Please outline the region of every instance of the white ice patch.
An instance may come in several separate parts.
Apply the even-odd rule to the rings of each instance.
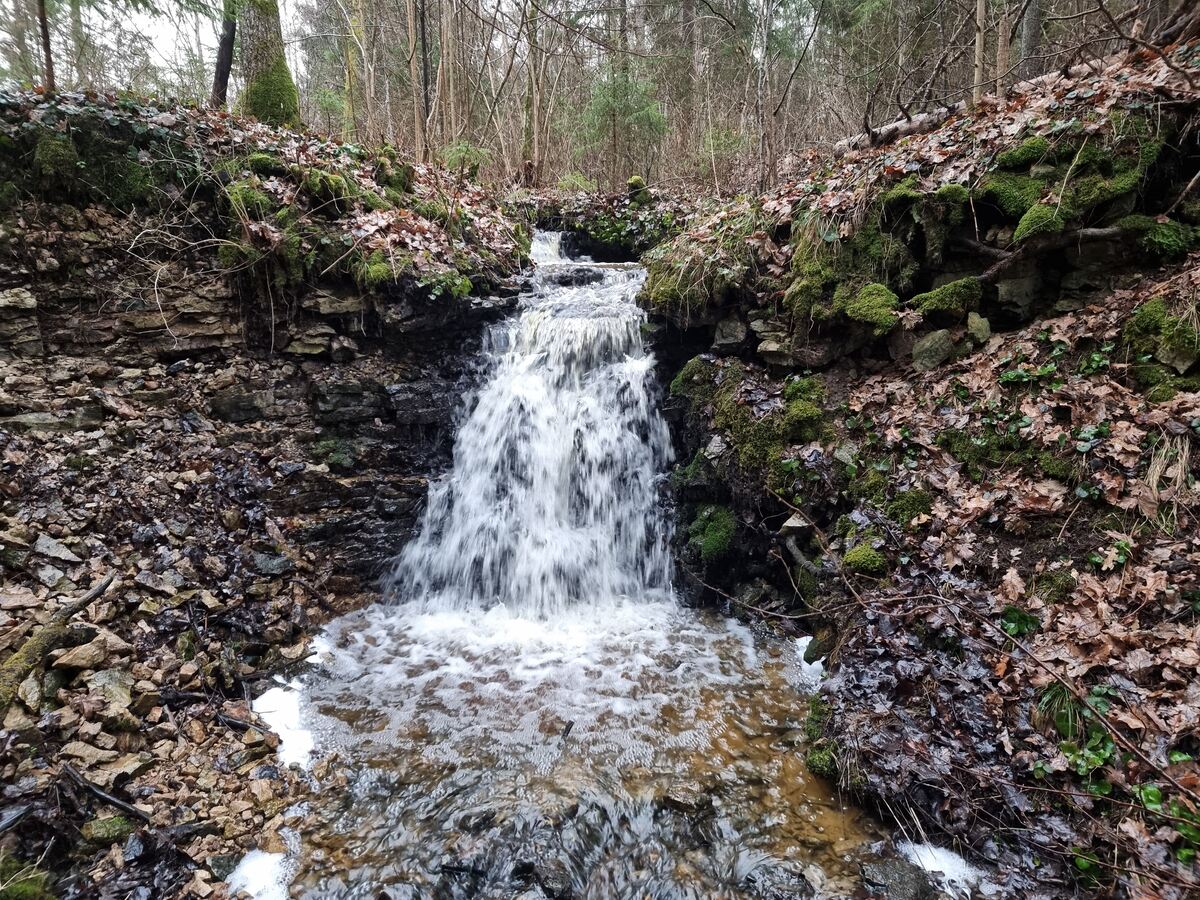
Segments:
[[[817,690],[824,675],[824,668],[822,660],[817,660],[811,663],[805,662],[804,656],[813,638],[811,635],[799,638],[795,641],[797,664],[797,683],[800,688],[812,691]]]
[[[970,896],[971,889],[981,881],[984,873],[971,865],[959,855],[950,850],[928,844],[916,844],[906,841],[897,843],[897,849],[907,860],[934,876],[942,890],[955,897],[966,898]]]
[[[301,707],[300,683],[294,680],[291,684],[271,688],[258,697],[252,704],[253,711],[259,715],[281,739],[277,754],[280,762],[286,766],[295,763],[306,769],[315,743],[311,730],[305,727]]]
[[[254,849],[244,856],[227,880],[228,885],[235,891],[244,891],[256,900],[287,900],[290,877],[290,866],[286,853],[270,853]]]

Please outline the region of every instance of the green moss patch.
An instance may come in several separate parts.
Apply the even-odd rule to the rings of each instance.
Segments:
[[[51,878],[49,874],[35,865],[25,863],[5,851],[0,851],[0,900],[54,900],[55,894],[50,888]]]
[[[695,549],[704,563],[710,563],[721,559],[729,553],[736,530],[736,520],[731,510],[725,506],[709,505],[700,509],[688,529],[689,546]]]
[[[1065,223],[1057,205],[1039,203],[1031,207],[1021,218],[1013,235],[1014,242],[1019,242],[1035,236],[1061,232],[1065,228]]]
[[[862,542],[847,551],[843,557],[843,564],[846,570],[856,574],[877,577],[884,575],[888,569],[887,559],[866,542]]]
[[[943,316],[949,318],[960,318],[970,309],[977,305],[982,296],[982,284],[978,278],[968,277],[954,281],[925,293],[918,294],[911,299],[911,305],[924,315]]]
[[[245,86],[239,101],[241,111],[271,125],[295,127],[300,126],[299,103],[299,94],[284,56],[281,52],[271,65]]]
[[[871,283],[862,288],[852,300],[845,304],[844,311],[848,318],[871,326],[875,336],[885,335],[894,328],[899,319],[896,310],[899,304],[899,297],[883,284]]]
[[[1025,140],[1016,147],[1001,153],[996,158],[996,164],[1003,169],[1015,169],[1026,168],[1051,157],[1051,145],[1048,139],[1040,135],[1036,135]]]

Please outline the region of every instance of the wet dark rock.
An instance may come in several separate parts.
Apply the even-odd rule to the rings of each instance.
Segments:
[[[580,266],[572,266],[568,267],[547,267],[541,270],[541,278],[544,282],[555,285],[567,287],[574,286],[582,286],[599,282],[603,279],[603,271],[599,269]]]
[[[295,564],[285,556],[268,554],[254,551],[250,556],[250,562],[253,569],[261,574],[278,576],[285,574],[293,570]]]
[[[872,889],[872,895],[893,900],[933,900],[939,893],[930,882],[928,875],[922,869],[900,858],[863,863],[862,874],[866,885]]]

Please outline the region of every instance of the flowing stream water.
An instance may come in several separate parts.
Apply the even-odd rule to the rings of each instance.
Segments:
[[[804,770],[802,725],[816,673],[800,659],[796,643],[769,638],[729,619],[681,605],[672,586],[671,524],[659,490],[673,454],[634,297],[645,274],[639,267],[570,262],[559,254],[557,236],[542,234],[535,241],[536,276],[517,313],[486,334],[484,382],[462,411],[450,474],[433,484],[419,534],[396,560],[382,602],[333,622],[322,638],[311,669],[287,693],[292,723],[313,745],[284,741],[296,761],[320,760],[282,874],[293,896],[387,898],[712,898],[807,897],[819,882],[827,896],[849,892],[867,843],[880,837],[873,824]]]

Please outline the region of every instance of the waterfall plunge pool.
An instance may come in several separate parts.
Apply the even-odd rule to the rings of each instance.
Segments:
[[[536,278],[518,313],[486,335],[487,376],[461,415],[450,473],[433,484],[421,531],[395,562],[382,602],[334,621],[322,637],[307,674],[264,699],[285,731],[284,756],[309,766],[310,796],[291,810],[283,854],[251,854],[230,880],[258,896],[322,898],[771,898],[851,895],[857,888],[859,865],[884,832],[803,768],[803,726],[814,677],[797,647],[720,616],[678,604],[671,584],[670,522],[659,500],[659,483],[671,461],[670,443],[641,336],[642,314],[633,300],[644,273],[632,266],[594,266],[588,278],[549,278],[556,268],[580,265],[561,258],[554,235],[538,235],[533,255],[547,277]]]

